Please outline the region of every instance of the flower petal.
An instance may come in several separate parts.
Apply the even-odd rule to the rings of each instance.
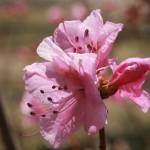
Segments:
[[[40,44],[37,49],[37,51],[38,55],[46,60],[50,61],[54,61],[52,60],[56,57],[64,58],[62,59],[67,62],[70,60],[68,60],[69,58],[65,52],[61,49],[52,41],[52,37],[48,37],[44,39]]]
[[[98,43],[100,48],[98,52],[98,56],[97,63],[98,67],[102,67],[106,65],[107,65],[108,61],[108,57],[112,49],[113,44],[115,41],[118,35],[118,34],[122,29],[123,25],[119,23],[117,24],[107,21],[104,25],[99,32]]]
[[[89,27],[93,29],[95,29],[95,33],[100,30],[103,25],[103,18],[102,17],[99,9],[95,10],[93,10],[89,16],[83,21],[83,25],[84,24]]]
[[[150,72],[150,59],[146,58],[131,58],[129,59],[128,59],[124,61],[118,66],[113,74],[112,79],[111,78],[110,83],[117,86],[121,86],[130,83],[128,84],[139,81],[140,79],[144,79],[140,81],[142,82],[146,80],[146,77],[149,70]]]
[[[72,47],[73,47],[72,43],[69,38],[69,37],[66,32],[64,27],[64,23],[60,23],[58,27],[56,29],[54,33],[53,38],[54,42],[61,48],[64,50],[69,49]],[[73,53],[73,48],[72,51]]]
[[[67,104],[65,104],[65,106],[66,108],[68,104],[68,109],[55,115],[50,115],[47,119],[47,117],[41,119],[40,122],[41,129],[41,133],[45,139],[49,141],[49,142],[54,148],[58,148],[63,141],[67,138],[81,126],[83,118],[83,110],[81,109],[81,105],[80,105],[76,102],[70,106],[69,106],[70,104],[69,103],[73,101],[68,100]],[[63,109],[65,108],[60,108]],[[79,99],[78,101],[80,101]]]
[[[97,88],[93,82],[86,82],[86,95],[85,108],[85,112],[84,125],[85,129],[88,133],[90,136],[90,134],[94,134],[98,132],[99,130],[105,126],[105,124],[107,116],[107,111],[105,106],[101,99]],[[84,79],[88,81],[88,80],[91,81],[89,78],[91,78],[87,75],[85,75]]]
[[[145,112],[147,111],[150,106],[150,101],[149,96],[147,92],[143,90],[143,85],[147,77],[148,73],[150,70],[150,58],[131,58],[124,61],[119,65],[117,67],[115,64],[115,69],[111,80],[110,81],[110,85],[119,87],[117,93],[113,96],[117,98],[115,99],[120,99],[120,101],[122,101],[126,98],[129,98],[139,106]],[[113,70],[113,67],[112,68]]]

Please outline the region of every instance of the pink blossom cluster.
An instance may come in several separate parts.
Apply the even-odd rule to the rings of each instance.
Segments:
[[[71,6],[69,10],[65,10],[64,8],[59,5],[54,5],[50,7],[49,8],[47,14],[47,16],[49,23],[53,24],[57,24],[61,22],[68,16],[69,16],[69,18],[82,20],[83,19],[84,19],[87,14],[88,11],[85,5],[81,3],[77,2],[75,3]],[[66,14],[67,12],[67,16]]]
[[[0,8],[0,13],[9,15],[10,16],[22,16],[27,15],[29,11],[29,7],[26,3],[22,2],[15,2],[17,3],[12,3],[8,4],[10,3],[3,5],[1,5]]]
[[[26,92],[23,98],[22,105],[22,111],[29,117],[40,123],[40,131],[42,135],[54,148],[58,148],[64,141],[67,138],[79,128],[82,126],[89,135],[97,133],[102,128],[106,125],[107,117],[107,109],[102,99],[110,97],[116,98],[123,102],[124,100],[129,99],[139,106],[143,112],[149,111],[150,103],[150,96],[143,88],[144,83],[150,70],[150,58],[130,58],[117,65],[115,59],[110,57],[109,55],[111,51],[118,34],[122,29],[123,25],[119,23],[113,23],[108,21],[104,22],[99,10],[95,10],[82,22],[78,20],[69,21],[65,21],[59,24],[54,33],[54,35],[46,38],[41,42],[37,49],[38,55],[44,59],[44,62],[36,63],[29,65],[24,68],[24,74],[25,88]],[[113,73],[109,79],[104,78],[107,68],[111,68]]]

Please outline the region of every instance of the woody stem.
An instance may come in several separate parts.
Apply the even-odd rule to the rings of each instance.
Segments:
[[[5,146],[6,150],[16,150],[16,146],[15,146],[13,138],[11,134],[10,128],[6,117],[4,111],[2,100],[0,97],[0,128],[1,136],[3,140],[3,141],[5,144]]]
[[[101,128],[103,129],[100,129],[99,134],[99,150],[106,150],[106,143],[105,132],[105,128]]]

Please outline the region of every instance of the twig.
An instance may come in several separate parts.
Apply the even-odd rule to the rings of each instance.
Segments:
[[[0,98],[0,129],[2,138],[5,145],[6,150],[17,150],[12,137],[10,130],[9,125],[6,118],[4,111],[3,105],[1,97]]]
[[[99,141],[100,139],[99,144],[99,150],[106,150],[106,143],[105,132],[105,128],[102,128],[99,132]]]

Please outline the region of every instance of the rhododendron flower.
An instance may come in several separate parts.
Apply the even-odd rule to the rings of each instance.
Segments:
[[[100,10],[93,10],[90,15],[82,22],[79,20],[68,21],[64,21],[64,22],[59,24],[58,28],[55,31],[53,37],[53,41],[66,52],[85,53],[97,53],[98,55],[97,64],[97,68],[102,67],[109,64],[108,56],[111,51],[114,42],[117,37],[118,33],[122,30],[123,25],[119,23],[117,24],[107,21],[104,25],[102,17],[100,13]]]
[[[56,45],[52,42],[51,38],[46,38],[39,46],[37,50],[38,54],[49,62],[35,63],[24,68],[25,71],[24,78],[26,90],[26,94],[23,100],[23,105],[27,108],[23,111],[40,123],[40,131],[44,138],[49,141],[52,146],[56,148],[70,135],[80,127],[83,126],[89,135],[97,132],[104,127],[106,119],[106,110],[105,106],[102,101],[97,87],[95,83],[96,81],[96,55],[87,53],[85,54],[79,54],[73,53],[67,54]]]
[[[48,10],[48,14],[47,12],[48,17],[48,21],[53,24],[60,23],[62,20],[63,22],[64,16],[64,11],[62,7],[58,5],[54,5],[56,6],[51,6]]]
[[[71,8],[71,16],[72,18],[81,20],[84,19],[87,14],[87,9],[85,5],[81,3],[77,2],[79,3],[74,3]]]
[[[134,102],[145,112],[147,112],[150,106],[150,97],[148,93],[144,90],[143,89],[143,85],[145,81],[150,70],[150,58],[129,58],[121,63],[120,65],[113,65],[112,67],[113,71],[114,71],[111,79],[110,80],[108,85],[110,88],[115,94],[113,98],[115,99],[115,98],[120,101],[122,101],[126,98],[128,98],[132,100]]]
[[[0,13],[4,13],[5,15],[16,16],[23,16],[28,14],[29,10],[29,6],[24,2],[14,2],[16,3],[12,2],[14,3],[0,5]]]

